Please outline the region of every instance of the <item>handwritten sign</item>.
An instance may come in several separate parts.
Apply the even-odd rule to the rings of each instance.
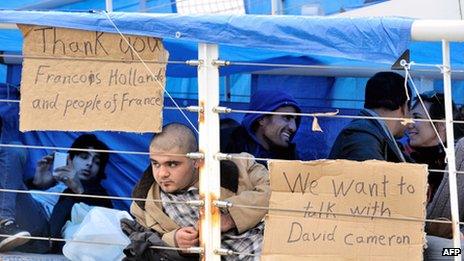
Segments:
[[[119,34],[58,28],[20,25],[24,38],[23,53],[24,57],[22,73],[20,111],[20,131],[39,130],[59,130],[82,131],[105,130],[143,132],[161,132],[166,66],[168,55],[159,38],[125,35],[126,41]],[[139,60],[137,54],[145,61],[148,68]]]
[[[342,160],[324,160],[308,162],[288,161],[274,161],[269,163],[272,192],[270,203],[270,208],[303,210],[299,212],[294,212],[271,210],[267,216],[262,260],[373,260],[377,259],[388,260],[421,260],[424,241],[424,224],[425,212],[427,165],[373,161],[357,162]]]

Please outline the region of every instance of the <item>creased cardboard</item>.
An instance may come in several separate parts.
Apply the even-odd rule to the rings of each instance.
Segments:
[[[265,235],[262,260],[422,260],[422,253],[424,242],[424,231],[427,165],[373,161],[358,162],[343,160],[323,160],[310,162],[288,161],[273,161],[269,163],[272,192],[270,203],[270,212],[266,219]],[[303,210],[300,212],[281,211],[282,209]]]
[[[23,53],[24,57],[22,73],[20,111],[20,131],[41,130],[58,130],[83,131],[106,130],[140,132],[161,132],[165,81],[166,63],[169,56],[160,39],[142,36],[125,35],[126,39],[132,44],[135,50],[131,49],[125,40],[118,34],[48,27],[20,25],[24,38]],[[149,71],[139,60],[136,53],[145,61]]]

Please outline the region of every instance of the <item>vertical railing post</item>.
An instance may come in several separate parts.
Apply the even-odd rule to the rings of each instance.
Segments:
[[[113,11],[113,4],[112,0],[105,0],[105,4],[106,8],[105,6],[106,12],[108,12],[109,13]]]
[[[446,152],[448,163],[450,198],[451,213],[453,229],[453,244],[455,248],[460,248],[460,237],[459,214],[457,186],[456,173],[455,154],[453,122],[452,94],[451,87],[451,76],[450,53],[449,42],[446,40],[442,40],[442,46],[443,66],[442,70],[444,87],[445,107],[446,131],[446,142],[447,140]],[[457,260],[461,260],[460,255],[454,259]]]
[[[283,6],[282,0],[271,0],[271,15],[281,15],[282,13],[282,4]]]
[[[218,46],[214,44],[208,44],[200,43],[198,47],[199,52],[198,55],[199,62],[198,71],[198,86],[200,114],[199,121],[199,146],[200,150],[204,155],[204,163],[200,168],[200,197],[204,202],[204,206],[200,211],[200,246],[205,250],[201,260],[214,261],[220,261],[220,256],[215,254],[215,250],[220,248],[221,233],[220,230],[220,214],[219,209],[212,203],[220,197],[220,176],[219,161],[214,158],[214,155],[219,152],[219,115],[213,111],[219,104],[219,69],[213,63],[218,57]]]

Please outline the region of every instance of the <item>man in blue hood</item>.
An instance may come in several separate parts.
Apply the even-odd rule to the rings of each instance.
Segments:
[[[236,128],[221,130],[221,151],[227,153],[235,153],[246,152],[251,154],[258,158],[286,159],[291,160],[298,158],[294,144],[291,142],[300,124],[301,118],[291,114],[301,112],[299,104],[289,95],[283,92],[266,90],[258,90],[251,98],[249,110],[260,112],[261,111],[268,111],[286,113],[291,113],[288,115],[275,115],[256,113],[247,113],[243,119],[241,125]]]

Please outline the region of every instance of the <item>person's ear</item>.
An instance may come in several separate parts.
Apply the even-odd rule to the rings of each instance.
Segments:
[[[202,159],[193,159],[193,165],[195,169],[198,169],[200,166]]]
[[[265,115],[267,116],[264,116],[260,119],[258,121],[259,125],[262,126],[267,126],[269,124],[268,120],[270,116],[269,115]]]

